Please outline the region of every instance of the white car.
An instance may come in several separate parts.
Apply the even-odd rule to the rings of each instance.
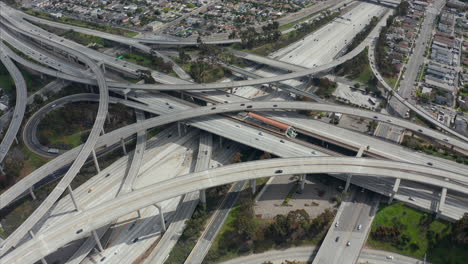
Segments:
[[[338,220],[335,224],[335,227],[338,227],[339,226],[339,222]]]
[[[346,245],[347,246],[351,246],[349,245],[351,244],[349,240]]]
[[[386,256],[387,259],[389,259],[393,260],[395,258],[392,256]]]
[[[362,225],[360,223],[357,228],[357,230],[361,230],[362,229]]]

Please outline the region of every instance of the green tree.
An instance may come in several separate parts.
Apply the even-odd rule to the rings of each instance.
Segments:
[[[453,234],[454,234],[453,238],[455,242],[460,244],[467,245],[468,245],[468,213],[465,213],[464,216],[455,223],[453,229]]]
[[[36,94],[33,99],[35,104],[40,105],[44,102],[44,101],[41,95],[37,94]]]

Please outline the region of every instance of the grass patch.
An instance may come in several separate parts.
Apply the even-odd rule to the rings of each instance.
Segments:
[[[211,63],[200,60],[195,61],[189,61],[179,65],[196,81],[194,82],[203,83],[210,83],[215,82],[224,78],[232,74],[228,69],[223,68],[223,67],[216,63]]]
[[[468,256],[468,251],[460,245],[455,244],[449,241],[452,235],[452,224],[442,220],[435,220],[433,216],[409,207],[401,203],[397,203],[390,205],[382,205],[375,217],[367,244],[374,248],[389,251],[422,259],[426,253],[428,261],[438,264],[444,264],[448,263],[453,264],[464,263]],[[377,238],[376,234],[381,227],[391,228],[395,232],[400,233],[398,237],[384,236],[386,238]]]
[[[71,25],[92,29],[104,32],[123,36],[128,37],[135,37],[139,33],[134,31],[121,28],[111,26],[106,24],[102,24],[93,22],[74,19],[69,17],[64,17],[56,18],[45,12],[30,9],[26,9],[24,13],[34,16],[48,20]]]
[[[70,30],[61,35],[61,36],[86,46],[90,44],[95,43],[104,47],[111,47],[111,46],[105,39],[95,36],[85,34],[81,33],[71,30]]]
[[[392,90],[394,88],[397,82],[397,78],[393,77],[384,77],[384,79],[390,86],[391,88],[392,86]]]
[[[358,75],[358,77],[353,80],[363,83],[368,83],[373,80],[374,76],[372,71],[368,64],[362,68],[362,72]]]

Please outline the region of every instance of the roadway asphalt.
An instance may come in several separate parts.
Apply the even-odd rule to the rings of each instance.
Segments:
[[[311,157],[313,158],[290,158],[256,161],[230,165],[196,173],[182,177],[178,177],[154,184],[148,186],[75,214],[72,218],[62,221],[47,232],[37,235],[2,258],[7,263],[32,263],[53,252],[58,248],[71,241],[85,237],[89,232],[102,226],[119,217],[159,202],[191,192],[238,181],[270,176],[315,173],[347,173],[359,175],[373,175],[383,177],[392,177],[420,182],[426,182],[467,194],[468,190],[459,186],[441,179],[440,175],[455,178],[464,176],[447,173],[435,168],[398,162],[393,162],[362,158]]]
[[[372,193],[353,190],[351,201],[343,201],[342,206],[339,210],[332,225],[331,226],[314,259],[313,264],[353,264],[357,262],[361,250],[367,239],[367,235],[370,229],[374,215],[378,206],[379,199],[376,194]]]
[[[314,258],[316,250],[316,246],[307,246],[303,247],[294,247],[283,250],[272,250],[257,254],[247,255],[249,256],[239,257],[219,264],[261,264],[271,260],[275,264],[285,263],[283,262],[287,260],[290,261],[296,260],[297,261],[312,261]],[[390,253],[385,251],[374,250],[365,248],[361,252],[358,260],[360,263],[385,264],[422,264],[422,261],[394,253]],[[391,256],[394,259],[387,259]]]

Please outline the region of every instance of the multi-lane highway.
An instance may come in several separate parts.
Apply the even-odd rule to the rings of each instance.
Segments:
[[[343,201],[332,224],[315,257],[313,263],[318,264],[326,263],[329,264],[353,264],[357,262],[359,254],[367,239],[367,235],[370,230],[373,218],[378,208],[379,201],[379,197],[373,193],[362,191],[353,191],[349,201]]]
[[[419,182],[428,183],[464,194],[468,194],[468,189],[453,181],[463,181],[466,176],[431,167],[399,162],[360,158],[316,157],[308,158],[286,158],[248,162],[221,167],[171,179],[139,189],[78,213],[56,225],[47,232],[39,234],[3,257],[7,263],[31,263],[39,260],[69,242],[85,237],[90,232],[99,228],[113,220],[137,210],[181,195],[199,190],[234,182],[264,177],[313,173],[348,173],[371,177],[388,177]]]

